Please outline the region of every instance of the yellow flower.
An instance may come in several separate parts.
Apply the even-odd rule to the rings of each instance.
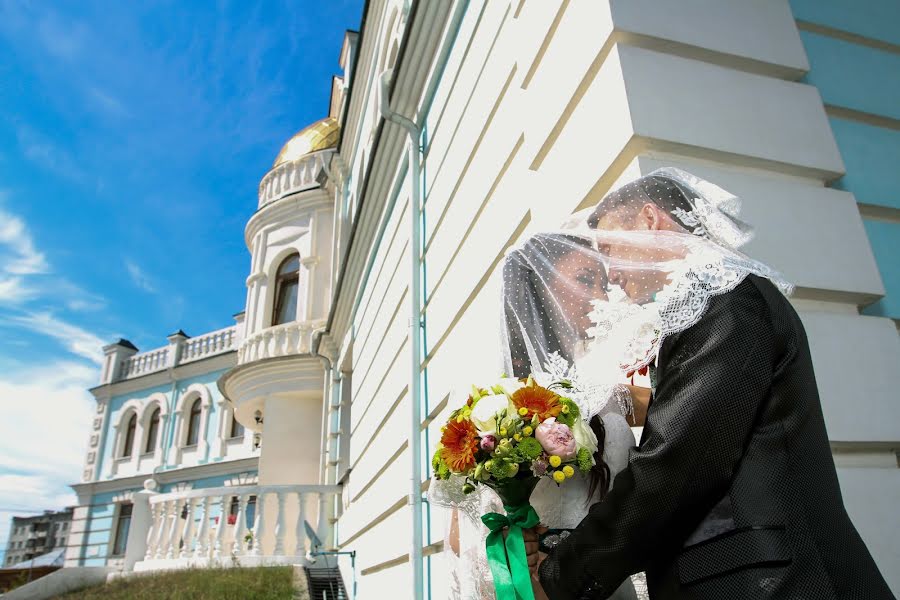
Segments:
[[[556,455],[553,455],[549,457],[549,463],[551,467],[555,468],[560,466],[561,462],[561,457],[560,457]]]
[[[521,441],[522,437],[520,434],[516,433],[513,437],[516,442]]]
[[[574,468],[569,465],[565,465],[567,466],[563,467],[562,472],[564,473],[565,477],[569,478],[573,476],[574,474]]]
[[[528,413],[529,412],[527,408],[523,406],[518,409],[518,414],[521,416],[526,416]]]
[[[499,431],[500,435],[502,436],[506,436],[507,434],[507,429],[503,428],[502,427]]]
[[[526,436],[531,436],[533,432],[533,428],[531,426],[527,426],[523,428],[523,434]]]
[[[561,471],[554,471],[553,474],[553,478],[555,482],[559,484],[560,483],[564,482],[566,478],[565,474]]]

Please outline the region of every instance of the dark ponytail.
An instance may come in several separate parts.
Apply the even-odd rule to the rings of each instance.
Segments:
[[[605,441],[605,427],[602,419],[598,416],[593,416],[590,421],[589,424],[597,438],[598,448],[594,455],[595,463],[588,475],[590,480],[587,502],[588,505],[598,491],[599,490],[601,500],[606,496],[609,490],[611,482],[611,472],[603,457]]]

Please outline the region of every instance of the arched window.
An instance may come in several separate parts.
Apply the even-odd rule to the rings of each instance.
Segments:
[[[123,458],[132,456],[137,423],[137,414],[132,413],[128,421],[125,434],[124,444],[122,450],[122,456]]]
[[[148,425],[146,441],[144,452],[149,453],[153,452],[156,448],[160,417],[160,409],[156,407],[151,416]]]
[[[300,259],[299,254],[292,254],[285,259],[279,267],[276,278],[275,287],[275,300],[272,323],[273,326],[297,320],[297,313]]]
[[[230,431],[230,438],[236,438],[243,437],[244,433],[244,428],[242,424],[236,420],[236,419],[232,413],[232,417]]]
[[[202,406],[201,399],[197,398],[193,403],[191,407],[188,424],[188,431],[186,443],[187,446],[192,446],[197,444],[199,440]]]

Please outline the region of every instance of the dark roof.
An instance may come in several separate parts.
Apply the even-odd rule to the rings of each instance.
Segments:
[[[120,338],[113,344],[120,346],[131,349],[137,351],[138,349],[133,343],[126,339]]]

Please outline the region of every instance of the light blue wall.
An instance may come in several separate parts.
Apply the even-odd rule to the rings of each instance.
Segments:
[[[883,128],[848,120],[831,118],[831,126],[845,163],[846,173],[834,186],[853,192],[859,203],[882,206],[900,210],[900,131]]]
[[[115,451],[115,430],[113,425],[118,419],[123,406],[132,398],[144,402],[153,394],[163,394],[168,404],[169,414],[173,415],[179,399],[192,384],[203,384],[209,392],[211,401],[204,436],[210,446],[218,434],[219,410],[219,401],[222,397],[215,383],[226,370],[220,370],[177,381],[174,387],[170,384],[146,388],[127,394],[115,396],[110,401],[110,417],[106,422],[104,430],[105,441],[97,469],[102,478],[107,478],[108,466]],[[170,470],[180,468],[180,464],[174,462],[175,454],[172,449],[179,416],[168,419],[165,428],[160,430],[158,441],[163,444],[163,453],[166,461],[161,470]],[[201,458],[199,465],[209,461],[209,456]]]
[[[810,62],[810,70],[804,81],[818,87],[824,102],[831,112],[831,126],[845,164],[846,174],[832,185],[853,193],[859,203],[878,207],[879,220],[864,221],[886,290],[886,297],[863,311],[868,314],[900,319],[900,3],[896,0],[866,0],[862,2],[849,2],[845,0],[790,0],[796,19],[839,31],[816,33],[801,29],[800,33]],[[869,208],[863,214],[874,214]],[[842,108],[857,112],[850,114]]]
[[[790,5],[797,19],[814,23],[895,44],[900,44],[900,4],[895,0],[790,0]]]
[[[799,31],[812,67],[805,80],[818,87],[824,101],[828,104],[879,115],[900,119],[900,54],[874,48],[806,31]]]
[[[885,287],[888,291],[886,297],[879,302],[867,308],[865,314],[900,318],[900,264],[900,223],[887,222],[870,220],[864,220],[864,224],[877,260],[880,266]]]

